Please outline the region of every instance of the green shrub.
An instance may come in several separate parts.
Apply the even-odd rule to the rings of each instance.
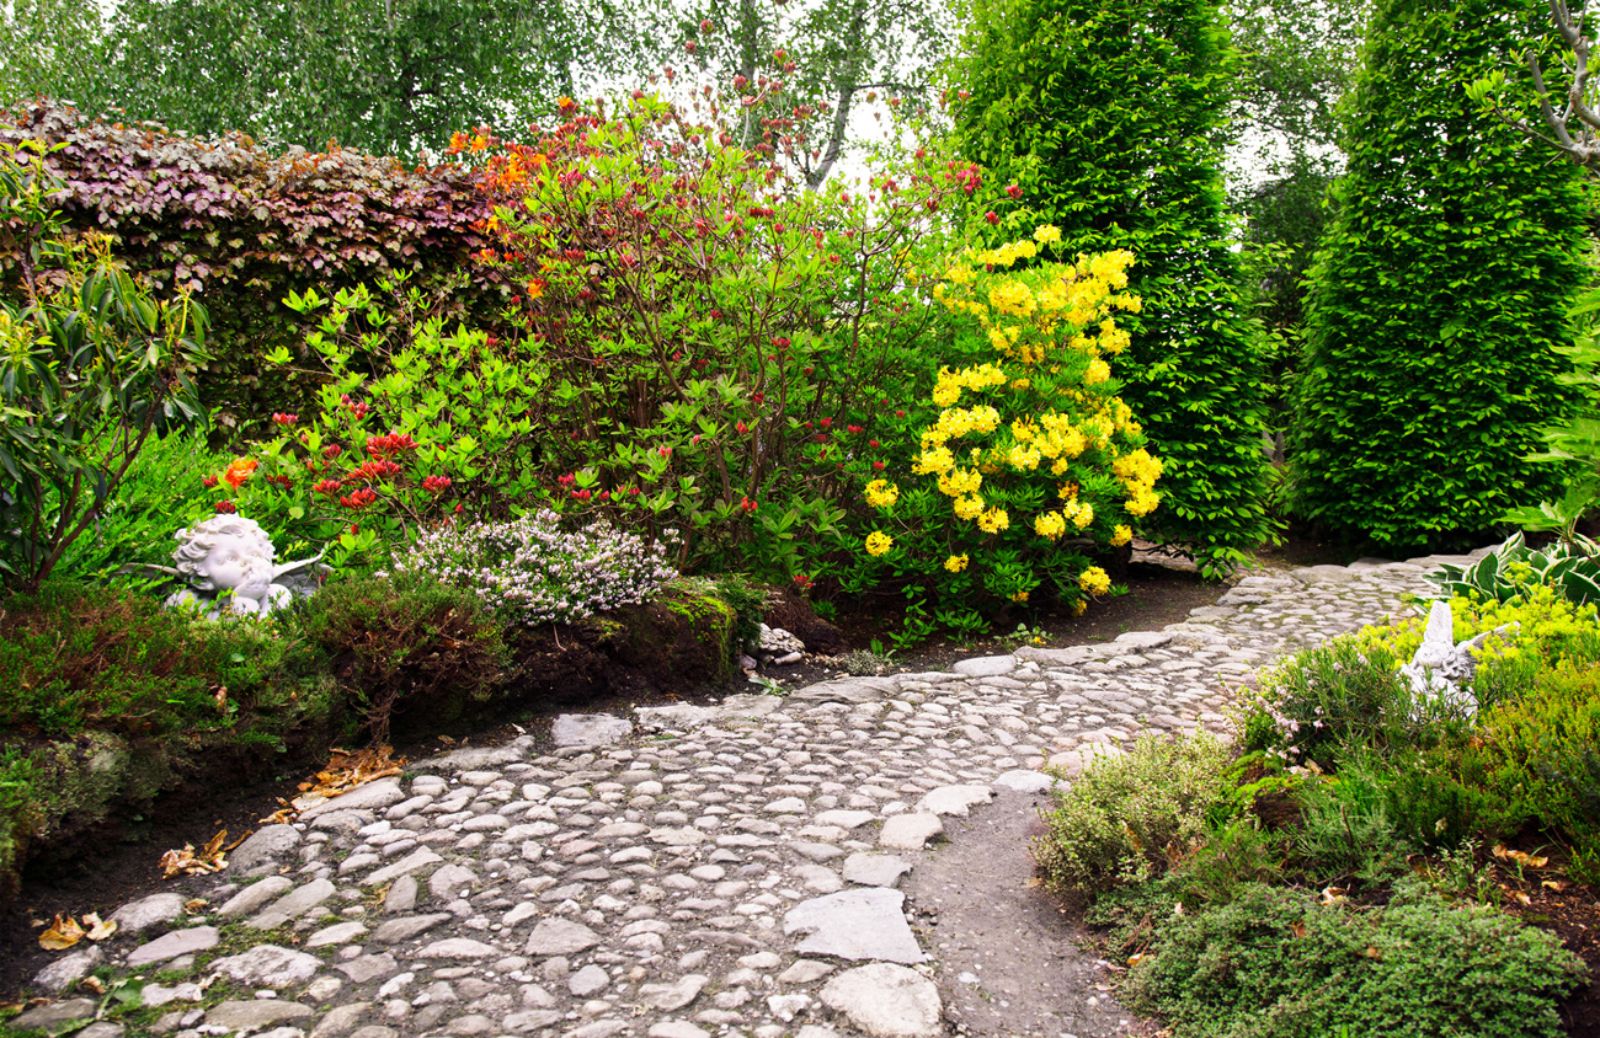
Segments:
[[[1237,260],[1230,248],[1221,172],[1222,150],[1235,58],[1215,0],[984,0],[975,4],[958,81],[970,97],[955,108],[956,137],[963,152],[1020,189],[1019,202],[997,205],[1003,232],[1013,234],[1042,221],[1060,226],[1066,255],[1128,249],[1137,258],[1130,289],[1144,298],[1143,316],[1126,320],[1133,342],[1118,364],[1124,394],[1166,467],[1162,482],[1163,506],[1151,519],[1155,535],[1192,546],[1206,571],[1224,570],[1252,552],[1271,532],[1263,501],[1265,349],[1234,291]]]
[[[1146,734],[1135,742],[1126,754],[1109,755],[1092,763],[1057,800],[1045,819],[1049,831],[1034,844],[1036,859],[1050,882],[1063,890],[1092,895],[1124,883],[1144,881],[1161,874],[1193,851],[1204,836],[1207,813],[1225,796],[1227,785],[1223,772],[1229,756],[1228,748],[1217,738],[1203,733],[1181,740]]]
[[[119,590],[50,582],[34,595],[8,597],[0,610],[0,892],[15,883],[15,871],[39,844],[60,844],[118,814],[138,812],[159,793],[187,780],[230,779],[288,749],[305,748],[319,754],[339,725],[339,714],[320,654],[288,625],[275,621],[199,621],[162,608],[155,599]]]
[[[147,441],[114,495],[101,505],[89,529],[68,548],[58,567],[58,576],[70,580],[136,584],[165,577],[142,578],[138,569],[120,573],[124,567],[144,563],[171,566],[175,532],[213,513],[213,494],[201,483],[205,475],[222,471],[232,456],[208,449],[203,433],[174,431]],[[261,519],[280,547],[279,557],[294,557],[281,529],[269,524],[264,517],[251,516]]]
[[[446,585],[425,577],[398,573],[394,576],[356,575],[333,580],[308,601],[302,622],[311,638],[329,655],[340,683],[363,708],[365,725],[375,742],[387,741],[395,714],[427,715],[430,720],[453,719],[467,702],[489,699],[503,678],[507,652],[502,624],[480,602],[471,589]]]
[[[1482,720],[1480,753],[1486,770],[1485,785],[1499,808],[1501,829],[1509,835],[1524,827],[1533,827],[1572,846],[1576,875],[1589,883],[1600,879],[1600,749],[1600,669],[1567,662],[1542,675],[1533,691],[1519,700],[1502,702],[1486,713]]]
[[[1305,781],[1294,792],[1301,819],[1290,835],[1294,874],[1318,888],[1337,883],[1346,884],[1353,880],[1371,883],[1393,878],[1405,869],[1405,859],[1412,846],[1398,837],[1392,817],[1385,772],[1364,767],[1365,759],[1345,762],[1336,776]]]
[[[1465,0],[1433,4],[1386,0],[1376,5],[1346,127],[1347,172],[1336,191],[1340,211],[1323,239],[1307,300],[1307,353],[1294,395],[1295,421],[1290,430],[1294,507],[1301,516],[1339,534],[1399,550],[1481,536],[1511,507],[1557,489],[1559,474],[1525,459],[1540,446],[1539,426],[1565,414],[1573,395],[1556,381],[1566,364],[1552,349],[1568,339],[1567,308],[1585,273],[1581,258],[1588,210],[1577,165],[1555,160],[1469,98],[1465,86],[1548,38],[1544,0]]]
[[[285,626],[272,622],[198,622],[162,608],[155,599],[118,590],[52,582],[33,595],[10,597],[0,615],[0,732],[11,738],[70,738],[94,728],[132,737],[237,733],[249,728],[286,729],[309,704],[307,692],[319,665],[319,655]]]
[[[1232,902],[1178,915],[1163,913],[1150,953],[1132,972],[1123,990],[1132,1007],[1162,1014],[1176,1038],[1293,1038],[1340,1034],[1496,1038],[1556,1038],[1561,1032],[1556,1001],[1583,981],[1584,967],[1554,936],[1526,926],[1493,908],[1455,906],[1435,895],[1411,891],[1380,908],[1319,904],[1314,893],[1257,885],[1240,891]]]

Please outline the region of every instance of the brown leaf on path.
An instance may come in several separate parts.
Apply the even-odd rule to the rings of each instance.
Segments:
[[[41,948],[48,951],[59,951],[68,949],[79,943],[85,937],[85,932],[74,917],[57,914],[49,928],[39,935],[38,942]]]
[[[117,923],[113,920],[102,920],[97,913],[88,913],[81,918],[82,924],[88,928],[86,935],[90,941],[98,942],[113,936],[119,928]]]
[[[328,765],[317,773],[310,782],[301,784],[301,790],[329,798],[333,798],[374,780],[401,774],[406,759],[395,757],[392,746],[378,745],[355,751],[333,748]]]
[[[170,879],[185,875],[203,875],[219,872],[226,868],[227,863],[224,851],[227,833],[225,829],[217,832],[198,853],[191,844],[186,844],[181,850],[169,850],[162,855],[159,861],[165,879]]]
[[[1547,865],[1549,860],[1547,856],[1537,856],[1520,851],[1507,849],[1504,845],[1497,845],[1491,849],[1492,855],[1499,860],[1512,862],[1520,866],[1538,869],[1542,869]]]
[[[205,899],[199,898],[195,898],[185,902],[184,909],[189,914],[198,914],[200,910],[206,907],[210,903]]]

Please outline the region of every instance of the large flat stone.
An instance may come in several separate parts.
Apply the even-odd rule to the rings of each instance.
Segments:
[[[1000,655],[965,659],[957,662],[951,668],[955,673],[971,677],[993,677],[1009,674],[1019,666],[1020,660],[1014,655]]]
[[[855,960],[871,960],[904,963],[918,963],[926,960],[903,914],[904,895],[897,891],[879,887],[859,887],[801,902],[785,915],[783,925],[785,934],[800,932],[809,934],[797,946],[797,952]]]
[[[794,691],[787,698],[793,701],[810,702],[839,702],[857,704],[878,702],[895,693],[898,687],[896,679],[885,677],[858,677],[817,683]]]
[[[985,803],[994,796],[993,790],[987,786],[972,784],[939,787],[924,795],[916,806],[916,811],[941,816],[967,817],[970,808]]]
[[[323,814],[336,811],[375,810],[388,807],[407,798],[397,778],[391,777],[366,783],[336,797],[316,801],[302,810],[301,819],[308,822]]]
[[[465,747],[408,764],[408,770],[415,773],[440,773],[479,770],[490,770],[526,760],[535,751],[535,740],[530,736],[523,736],[503,745],[491,747]]]
[[[913,850],[923,848],[928,841],[943,833],[943,825],[937,815],[921,812],[916,812],[891,816],[884,824],[879,837],[879,845],[890,849]]]
[[[130,967],[137,967],[207,950],[216,946],[220,939],[218,929],[208,926],[199,926],[169,932],[135,949],[129,956],[126,964]]]
[[[247,987],[269,987],[274,989],[302,984],[310,980],[321,966],[320,960],[313,956],[276,945],[257,945],[240,954],[215,960],[210,967],[211,971]]]
[[[627,738],[632,732],[632,724],[625,719],[605,714],[564,714],[558,716],[552,724],[551,737],[555,747],[594,747],[610,745]]]
[[[823,1003],[846,1016],[853,1025],[874,1038],[936,1038],[944,1033],[942,1018],[943,1007],[935,985],[916,971],[888,963],[875,963],[841,973],[826,984],[821,993]]]
[[[120,932],[126,934],[139,933],[149,929],[164,926],[178,919],[184,912],[185,898],[177,893],[157,893],[119,907],[110,917],[110,921],[115,922]]]
[[[844,863],[843,874],[845,879],[858,885],[880,887],[893,887],[897,885],[901,877],[912,870],[912,865],[898,856],[866,852],[859,852],[849,856]]]

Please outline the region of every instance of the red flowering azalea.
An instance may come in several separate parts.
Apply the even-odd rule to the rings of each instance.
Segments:
[[[449,477],[437,475],[425,477],[422,483],[423,490],[433,494],[441,494],[452,485],[452,481]]]
[[[298,415],[293,413],[286,413],[276,412],[271,415],[271,421],[275,424],[282,426],[290,426],[295,424],[298,420]]]
[[[235,503],[230,500],[222,500],[215,503],[214,508],[217,513],[226,514],[233,514],[237,512],[237,507]]]
[[[367,487],[362,487],[347,495],[340,497],[340,505],[353,510],[365,508],[376,502],[378,498],[375,491]]]
[[[202,477],[202,485],[206,488],[215,488],[219,483],[219,478],[213,474]]]

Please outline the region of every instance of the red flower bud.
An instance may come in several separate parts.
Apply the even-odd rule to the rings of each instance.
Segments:
[[[992,225],[998,222],[998,216],[994,211],[990,210],[984,214],[986,221]]]
[[[217,513],[226,514],[233,514],[237,512],[237,507],[235,503],[230,500],[222,500],[215,503],[214,508]]]

